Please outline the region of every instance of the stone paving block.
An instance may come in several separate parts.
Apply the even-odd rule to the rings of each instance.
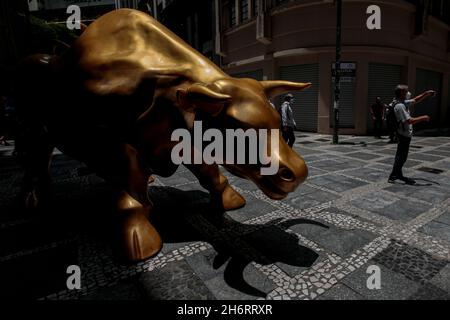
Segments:
[[[435,204],[439,203],[449,198],[450,198],[450,189],[446,189],[439,186],[411,186],[400,184],[394,184],[384,189],[384,190],[403,195],[409,197],[413,196],[411,197],[421,200]]]
[[[421,164],[423,164],[423,162],[415,160],[412,160],[408,159],[405,164],[404,167],[406,168],[410,168],[415,167]],[[389,157],[389,158],[381,160],[378,160],[378,162],[386,164],[391,165],[393,166],[394,162],[394,157]]]
[[[214,297],[208,288],[203,283],[199,277],[195,275],[193,271],[186,261],[178,261],[169,264],[163,268],[150,272],[143,273],[137,278],[145,299],[154,300],[207,300],[214,299]]]
[[[310,163],[317,161],[324,160],[325,156],[323,155],[318,155],[314,154],[312,155],[303,155],[300,153],[299,153],[303,158],[307,164],[308,166],[312,164]]]
[[[329,192],[324,191],[315,189],[317,190],[311,194],[301,195],[293,195],[283,201],[293,206],[298,209],[305,209],[313,207],[318,205],[324,203],[335,200],[340,197]]]
[[[307,183],[303,183],[305,184],[300,185],[297,189],[286,197],[285,200],[289,201],[292,199],[302,196],[310,195],[313,194],[318,191],[318,189],[313,187]]]
[[[244,190],[254,191],[259,190],[257,185],[254,183],[248,180],[237,178],[237,179],[231,182],[230,181],[231,185],[235,186]]]
[[[417,170],[417,169],[409,173],[408,171],[408,175],[412,177],[411,178],[415,179],[419,186],[424,186],[442,188],[447,189],[445,188],[450,188],[450,179],[446,176],[443,174],[435,174]],[[430,166],[433,167],[435,166]]]
[[[437,139],[423,139],[425,140],[420,140],[420,144],[426,146],[438,146],[442,144],[442,142]]]
[[[450,264],[448,264],[429,282],[432,284],[437,287],[438,287],[447,292],[450,293]]]
[[[303,147],[296,145],[294,145],[294,149],[299,155],[304,156],[308,156],[315,155],[319,156],[324,154],[324,152],[320,150],[317,150]]]
[[[445,213],[438,217],[435,221],[438,222],[445,224],[450,225],[450,208],[448,208],[446,213]]]
[[[329,175],[309,179],[309,183],[325,188],[332,191],[339,192],[343,192],[363,186],[368,184],[367,183],[347,177],[342,176],[338,175],[331,174]]]
[[[351,167],[352,166],[348,166],[345,162],[327,159],[323,160],[322,160],[314,162],[311,166],[315,168],[329,172],[339,171],[341,170],[350,169]]]
[[[253,197],[249,197],[247,196],[246,200],[247,202],[245,207],[238,210],[226,212],[228,213],[226,214],[234,220],[240,222],[244,222],[253,219],[257,217],[263,216],[274,211],[278,210],[276,207],[264,201],[257,199]]]
[[[436,238],[444,240],[450,243],[450,225],[434,221],[432,221],[421,227],[418,231],[422,232],[428,235],[430,235]]]
[[[380,155],[384,157],[388,157],[389,156],[390,158],[394,157],[396,153],[396,149],[388,148],[382,148],[374,146],[368,146],[366,149],[372,153],[375,153]],[[376,158],[378,159],[376,160],[382,160],[380,159]]]
[[[348,276],[343,279],[342,283],[355,291],[360,295],[365,297],[369,300],[406,300],[419,289],[420,284],[408,279],[404,276],[393,271],[379,264],[375,261],[369,261],[368,263]],[[381,288],[380,290],[374,289],[372,290],[368,288],[367,281],[371,275],[367,273],[368,267],[372,265],[380,266],[381,275],[380,273]]]
[[[362,230],[349,230],[341,229],[331,225],[328,225],[328,229],[321,226],[308,224],[304,224],[302,225],[298,225],[291,227],[292,230],[301,235],[313,241],[329,252],[334,253],[342,257],[346,257],[359,248],[364,246],[377,237],[376,235],[370,232]]]
[[[187,174],[185,174],[185,176],[178,175],[174,175],[170,177],[166,178],[161,177],[159,178],[165,185],[170,186],[174,186],[186,184],[189,184],[193,182],[197,182],[197,179],[193,176],[194,175],[190,176]]]
[[[327,150],[341,153],[345,154],[349,154],[356,151],[357,150],[355,145],[355,147],[337,146],[329,146],[331,147],[327,147]]]
[[[360,152],[355,152],[351,153],[347,153],[346,156],[349,157],[361,160],[371,160],[382,157],[384,155],[370,153]]]
[[[397,220],[407,222],[415,218],[421,214],[427,211],[431,208],[431,205],[427,205],[410,200],[397,198],[395,195],[390,196],[389,194],[380,193],[378,194],[370,194],[362,196],[359,198],[351,201],[351,204],[356,207],[387,217],[393,220]]]
[[[436,149],[428,151],[427,153],[432,155],[436,155],[446,157],[450,157],[450,151],[447,151],[441,150],[438,148],[436,148]]]
[[[314,162],[313,164],[308,166],[308,179],[312,178],[316,176],[327,174],[328,172],[324,170],[316,168],[312,165],[314,165]]]
[[[446,171],[450,170],[450,161],[446,160],[442,160],[444,161],[440,161],[433,164],[433,168],[434,167],[438,169],[446,170]]]
[[[144,296],[142,291],[135,277],[130,278],[125,280],[119,281],[119,283],[113,286],[101,287],[93,293],[83,296],[79,299],[84,300],[107,300],[119,301],[134,300],[144,300]]]
[[[435,162],[443,159],[443,157],[430,155],[425,153],[411,153],[408,158],[414,160],[429,162]]]
[[[345,176],[346,175],[354,177],[368,181],[376,183],[387,179],[387,175],[385,171],[377,170],[366,167],[367,168],[361,168],[350,171],[345,172]]]
[[[409,299],[410,300],[450,300],[450,294],[447,292],[431,284],[425,284],[425,285],[418,289],[418,291],[412,295]]]
[[[337,284],[316,299],[317,300],[358,300],[358,301],[362,300],[366,300],[366,298],[357,292],[347,286],[343,284]]]
[[[433,257],[431,255],[416,248],[392,239],[392,243],[382,252],[373,258],[374,264],[380,264],[392,271],[403,275],[408,279],[421,284],[428,282],[442,270],[446,266],[448,262],[444,260],[440,260]]]

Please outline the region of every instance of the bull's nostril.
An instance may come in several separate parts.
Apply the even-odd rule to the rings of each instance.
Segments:
[[[279,172],[279,175],[281,179],[287,182],[291,182],[295,181],[295,175],[290,169],[286,168],[281,168]]]

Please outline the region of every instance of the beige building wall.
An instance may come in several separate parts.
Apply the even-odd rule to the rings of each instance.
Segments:
[[[449,85],[450,77],[450,56],[449,43],[450,27],[434,18],[429,18],[427,35],[414,36],[415,24],[415,7],[405,1],[345,1],[343,21],[343,50],[342,61],[351,61],[357,63],[355,99],[355,129],[341,129],[342,134],[366,134],[368,129],[367,113],[372,102],[368,100],[368,76],[370,63],[390,64],[403,66],[402,80],[412,88],[416,87],[416,69],[420,68],[442,73],[442,88],[437,88],[441,93],[441,122],[448,118],[450,101]],[[257,28],[255,19],[222,32],[222,49],[223,53],[222,66],[226,72],[231,74],[262,69],[266,79],[277,79],[280,66],[285,66],[315,63],[319,63],[320,85],[318,101],[318,132],[323,133],[331,133],[330,124],[330,108],[333,102],[331,83],[331,66],[335,58],[335,6],[325,1],[292,1],[284,6],[278,7],[267,13],[271,32],[271,43],[263,44],[256,39]],[[382,29],[373,31],[366,29],[367,7],[373,4],[379,5],[382,13]]]

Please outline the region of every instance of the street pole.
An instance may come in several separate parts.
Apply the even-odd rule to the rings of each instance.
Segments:
[[[337,8],[337,16],[336,39],[336,50],[335,73],[335,80],[334,103],[334,125],[333,144],[339,144],[339,114],[340,92],[341,63],[342,36],[342,0],[334,0]]]

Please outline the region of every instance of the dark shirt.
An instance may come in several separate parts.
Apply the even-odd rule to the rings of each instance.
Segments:
[[[376,103],[372,105],[371,108],[373,116],[377,119],[382,119],[385,106],[383,103]]]

